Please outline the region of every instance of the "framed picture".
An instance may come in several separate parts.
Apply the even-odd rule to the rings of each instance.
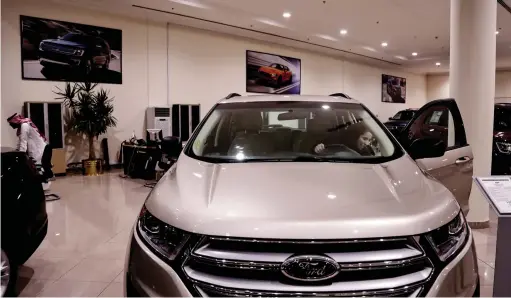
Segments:
[[[301,61],[300,59],[277,55],[246,50],[246,92],[259,93],[282,94],[301,94]]]
[[[122,84],[122,30],[81,24],[26,16],[21,15],[20,19],[21,53],[22,79],[33,80],[68,81],[80,82],[87,81],[101,83]]]
[[[403,78],[390,75],[382,74],[382,102],[397,103],[406,103],[406,78]]]

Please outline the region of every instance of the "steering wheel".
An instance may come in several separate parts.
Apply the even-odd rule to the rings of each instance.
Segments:
[[[346,157],[361,156],[358,152],[350,148],[343,144],[325,144],[324,146],[325,148],[317,155],[333,156]]]

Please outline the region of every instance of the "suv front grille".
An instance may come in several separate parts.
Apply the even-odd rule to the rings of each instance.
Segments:
[[[57,45],[44,42],[41,47],[43,51],[49,51],[64,54],[68,55],[72,55],[75,53],[76,49],[76,48],[64,46],[62,45]]]
[[[418,296],[433,273],[433,266],[413,237],[363,240],[323,241],[302,241],[254,240],[211,237],[205,237],[192,251],[182,266],[183,271],[197,292],[204,296],[379,296]],[[329,279],[320,281],[306,281],[289,278],[282,271],[282,264],[291,257],[306,256],[323,256],[335,261],[338,265],[338,274]]]

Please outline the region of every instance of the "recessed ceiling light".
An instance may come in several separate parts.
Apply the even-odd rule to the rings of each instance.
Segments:
[[[338,41],[337,39],[331,36],[322,34],[316,34],[316,36],[327,40],[334,41]]]
[[[345,35],[349,32],[345,29],[341,29],[340,32],[341,35]]]
[[[382,42],[381,45],[383,47],[387,47],[388,45],[388,43],[386,42]]]
[[[256,19],[256,20],[267,25],[283,28],[285,28],[287,27],[282,24],[269,19],[260,18]]]
[[[412,55],[413,56],[417,56],[419,54],[417,52],[413,52]]]
[[[291,13],[289,12],[284,12],[283,15],[284,18],[290,18],[291,17]]]
[[[436,62],[436,66],[440,66],[442,64],[440,62]]]

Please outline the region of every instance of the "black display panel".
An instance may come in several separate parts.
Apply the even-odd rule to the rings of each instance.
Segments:
[[[173,105],[172,108],[172,117],[171,121],[172,127],[172,136],[179,137],[180,137],[180,124],[179,109],[179,105]]]
[[[195,105],[191,106],[191,123],[192,127],[191,128],[193,132],[198,125],[199,125],[200,119],[200,106],[198,105]]]
[[[63,148],[62,124],[62,109],[60,103],[48,103],[48,118],[49,134],[46,136],[52,148]]]
[[[25,116],[30,118],[32,121],[37,127],[39,131],[40,132],[47,137],[46,134],[44,122],[44,104],[42,103],[27,103],[28,107],[29,115],[25,115]]]
[[[190,135],[189,120],[189,106],[187,105],[181,105],[180,108],[181,115],[180,116],[181,137],[181,141],[186,141],[188,140]]]

